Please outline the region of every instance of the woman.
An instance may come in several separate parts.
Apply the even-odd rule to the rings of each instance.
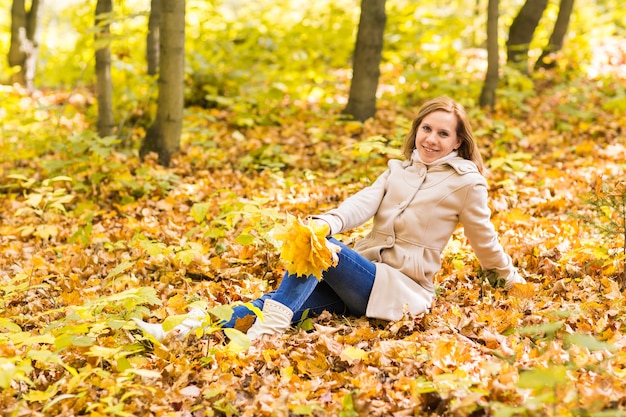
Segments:
[[[433,277],[441,267],[441,254],[459,222],[463,223],[464,231],[483,269],[494,273],[505,282],[505,290],[524,281],[499,243],[491,221],[487,200],[487,184],[483,174],[483,164],[464,107],[448,97],[439,97],[427,102],[421,107],[403,146],[405,161],[391,160],[386,171],[372,184],[345,200],[339,207],[324,214],[312,216],[310,221],[323,222],[328,225],[330,236],[359,226],[373,218],[372,230],[351,249],[330,237],[332,242],[341,246],[338,265],[325,271],[320,282],[314,276],[300,277],[286,274],[277,290],[251,302],[263,312],[263,320],[257,319],[247,333],[252,340],[268,335],[284,332],[308,310],[314,314],[326,310],[335,313],[391,320],[398,320],[407,312],[415,315],[428,311],[435,297]],[[181,337],[200,325],[204,312],[193,309],[183,323],[174,329]],[[138,320],[138,326],[161,341],[166,335],[160,324],[150,324]],[[246,306],[235,306],[233,316],[223,327],[234,327],[236,320],[254,314]]]

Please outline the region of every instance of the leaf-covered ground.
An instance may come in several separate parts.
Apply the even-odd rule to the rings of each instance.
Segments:
[[[472,110],[485,159],[489,162],[493,220],[506,249],[529,282],[506,293],[489,285],[480,275],[479,267],[460,229],[449,243],[437,282],[439,295],[430,313],[392,323],[326,314],[310,319],[304,327],[247,348],[224,338],[218,328],[162,344],[145,339],[129,318],[142,317],[159,322],[169,316],[185,313],[193,302],[211,309],[227,303],[248,301],[275,287],[284,273],[275,248],[267,240],[268,231],[288,214],[305,215],[329,209],[377,176],[407,130],[413,109],[400,109],[384,104],[375,119],[363,124],[341,121],[336,112],[296,106],[274,125],[240,129],[229,123],[234,116],[226,111],[187,109],[183,150],[167,170],[150,161],[143,163],[121,147],[85,133],[82,102],[51,94],[31,97],[4,86],[6,117],[0,138],[2,144],[0,204],[0,407],[6,415],[277,416],[300,415],[384,416],[433,415],[472,416],[616,415],[626,407],[626,338],[623,330],[625,303],[619,284],[624,265],[623,237],[605,235],[592,221],[607,225],[613,207],[585,203],[586,197],[600,199],[620,188],[625,169],[624,112],[605,107],[600,102],[573,100],[569,90],[527,100],[523,109],[500,108],[491,115]],[[364,228],[339,237],[348,244],[365,232]]]

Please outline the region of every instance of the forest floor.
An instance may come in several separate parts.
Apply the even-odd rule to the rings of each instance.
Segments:
[[[285,269],[266,235],[287,213],[304,216],[330,209],[381,173],[406,133],[415,109],[399,109],[383,103],[375,119],[362,124],[340,120],[336,113],[298,106],[274,125],[243,128],[229,123],[236,116],[225,110],[187,109],[182,151],[166,169],[149,160],[144,163],[107,139],[97,139],[86,130],[79,101],[73,104],[78,111],[60,116],[57,95],[31,97],[4,86],[7,97],[0,139],[3,150],[0,168],[0,404],[4,415],[280,416],[297,415],[385,416],[434,415],[467,416],[614,416],[626,412],[626,338],[623,328],[626,306],[620,284],[624,268],[623,237],[607,234],[605,227],[620,228],[619,203],[612,196],[626,195],[624,184],[626,115],[592,98],[586,101],[566,90],[527,100],[524,109],[500,108],[489,114],[473,111],[474,126],[488,164],[492,219],[502,243],[527,281],[507,293],[481,279],[479,266],[459,227],[444,253],[443,268],[436,278],[438,295],[431,312],[389,323],[361,318],[323,314],[286,333],[248,347],[245,338],[226,339],[214,324],[205,333],[159,343],[144,336],[130,319],[134,316],[157,322],[199,305],[223,315],[219,306],[249,301],[276,286]],[[348,245],[366,232],[366,227],[338,236]]]

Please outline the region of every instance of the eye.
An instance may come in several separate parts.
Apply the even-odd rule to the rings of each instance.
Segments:
[[[431,130],[432,129],[428,126],[423,126],[422,129],[427,132],[430,132]]]
[[[440,131],[440,136],[444,137],[448,137],[449,136],[449,132],[443,131],[441,133]]]

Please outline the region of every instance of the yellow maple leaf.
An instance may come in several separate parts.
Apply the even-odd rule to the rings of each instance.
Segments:
[[[299,276],[305,276],[314,275],[318,280],[322,280],[322,273],[330,267],[337,265],[340,247],[330,242],[326,238],[329,226],[315,222],[305,222],[294,216],[288,214],[286,224],[277,226],[272,230],[271,235],[277,243],[280,249],[280,257],[289,273]]]

